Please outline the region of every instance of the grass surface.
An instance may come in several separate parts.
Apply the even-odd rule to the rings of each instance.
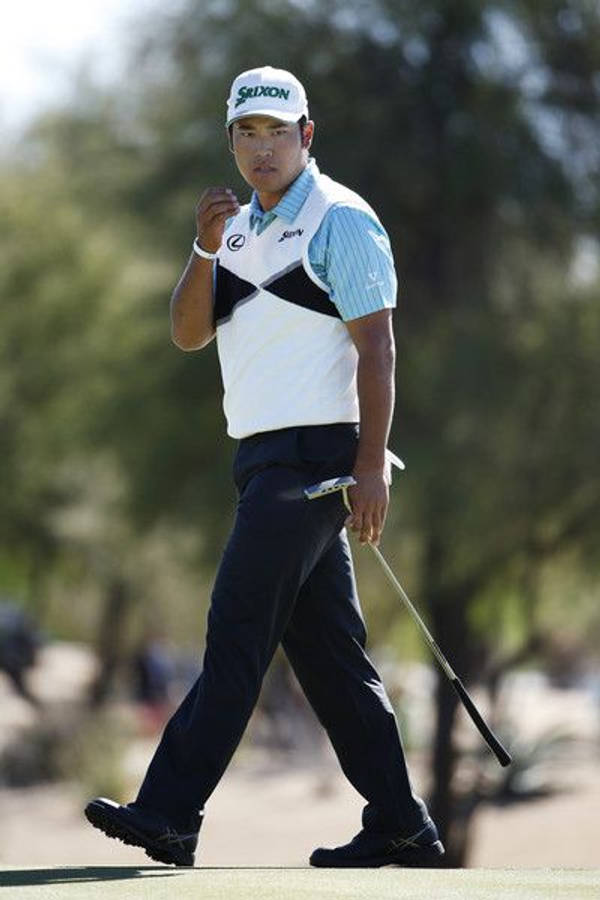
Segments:
[[[147,900],[212,900],[246,900],[253,897],[262,900],[386,900],[511,900],[597,900],[600,896],[600,870],[516,870],[494,869],[442,870],[407,870],[396,868],[369,870],[337,870],[246,868],[217,869],[201,868],[190,870],[148,866],[144,867],[93,867],[34,869],[7,869],[0,871],[0,887],[4,888],[2,896],[17,900],[48,900],[52,898],[114,900],[143,898]]]

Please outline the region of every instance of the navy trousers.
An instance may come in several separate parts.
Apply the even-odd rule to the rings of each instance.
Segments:
[[[357,594],[351,555],[343,525],[347,513],[340,493],[309,501],[302,496],[305,486],[352,471],[358,439],[356,424],[296,427],[257,435],[241,440],[233,468],[239,499],[235,522],[219,568],[211,600],[202,673],[167,725],[135,802],[166,815],[176,828],[186,828],[194,812],[202,808],[218,783],[238,745],[259,696],[262,680],[277,647],[281,644],[308,699],[329,736],[345,775],[367,802],[363,815],[363,826],[374,831],[416,831],[427,817],[426,807],[411,789],[395,717],[381,680],[365,652],[366,632]]]

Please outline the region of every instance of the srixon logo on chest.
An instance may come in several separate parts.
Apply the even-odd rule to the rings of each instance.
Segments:
[[[299,228],[299,229],[292,231],[287,231],[289,230],[284,231],[278,242],[282,242],[287,239],[301,236],[303,233],[303,229]]]

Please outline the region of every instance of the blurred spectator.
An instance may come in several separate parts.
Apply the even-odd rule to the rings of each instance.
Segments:
[[[170,649],[164,640],[156,636],[149,636],[142,641],[133,659],[133,690],[134,698],[141,706],[143,727],[151,733],[161,728],[170,715],[174,706],[171,689],[175,674],[175,664]]]
[[[304,757],[311,756],[318,756],[325,751],[325,733],[307,702],[300,686],[283,654],[277,652],[264,681],[257,710],[258,732],[254,734],[254,739],[273,750],[300,754]]]
[[[0,601],[0,670],[6,673],[17,693],[35,707],[39,707],[41,703],[31,692],[26,682],[27,671],[35,666],[42,641],[41,633],[27,613],[12,603],[5,601]]]

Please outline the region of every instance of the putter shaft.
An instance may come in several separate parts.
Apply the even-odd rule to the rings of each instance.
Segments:
[[[484,720],[460,679],[456,674],[431,634],[417,610],[404,590],[378,547],[369,542],[369,546],[377,558],[390,583],[403,602],[424,636],[431,650],[478,730],[496,757],[501,766],[506,767],[511,763],[512,759],[508,752]],[[341,483],[339,487],[342,491],[344,503],[351,514],[352,510],[348,495],[348,488],[352,483]]]

